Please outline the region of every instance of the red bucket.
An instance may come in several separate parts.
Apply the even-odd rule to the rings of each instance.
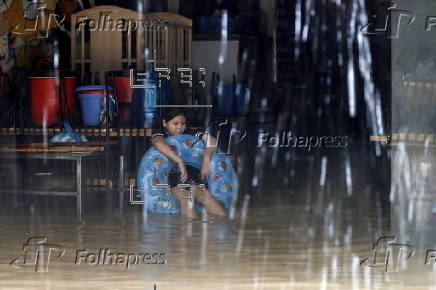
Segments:
[[[70,117],[75,118],[77,113],[77,102],[75,97],[74,90],[77,86],[77,78],[72,72],[62,72],[65,87],[61,84],[59,76],[60,72],[53,71],[49,71],[30,78],[31,92],[31,104],[32,118],[35,124],[42,126],[51,126],[57,124],[59,121],[59,89],[65,90],[62,92],[63,98],[62,100],[63,108],[62,112],[64,117],[66,117],[67,109]]]
[[[129,71],[110,71],[108,74],[111,79],[112,77],[116,90],[117,98],[117,102],[121,104],[130,104],[132,101],[133,92],[133,88],[130,85],[130,76]]]
[[[117,101],[119,105],[118,108],[119,108],[120,120],[123,122],[129,122],[131,113],[130,112],[132,100],[133,93],[133,89],[130,85],[130,76],[129,71],[110,71],[108,74],[113,81],[112,86],[113,84],[116,88]]]

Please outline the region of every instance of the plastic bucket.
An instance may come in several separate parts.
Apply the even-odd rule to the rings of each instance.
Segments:
[[[157,87],[157,91],[158,97],[157,95],[158,104],[165,105],[169,104],[170,102],[170,81],[166,79],[161,79],[161,88]]]
[[[249,101],[250,101],[250,91],[247,87],[247,85],[238,83],[234,86],[230,84],[231,85],[226,85],[218,86],[216,93],[218,97],[217,105],[218,109],[217,111],[218,115],[223,116],[232,116],[236,115],[243,116],[247,113]]]
[[[100,114],[102,101],[104,95],[100,94],[78,94],[78,98],[80,99],[82,112],[83,125],[88,126],[95,126],[99,125],[100,121]]]
[[[133,92],[133,88],[130,85],[130,76],[129,71],[112,71],[108,73],[109,75],[113,80],[115,87],[117,98],[117,102],[120,104],[130,104],[132,101]]]
[[[89,85],[87,86],[81,86],[75,89],[74,92],[77,94],[104,94],[105,89],[104,86],[96,85]]]
[[[35,124],[38,125],[52,126],[58,123],[59,105],[59,89],[63,89],[63,100],[62,98],[63,108],[62,113],[65,118],[68,107],[69,115],[75,117],[77,112],[77,104],[74,91],[77,85],[77,77],[71,72],[48,71],[29,78],[30,79],[31,93],[31,106],[32,118]],[[62,75],[65,86],[61,86],[60,77]]]
[[[221,116],[231,116],[233,113],[233,106],[234,100],[233,102],[234,97],[233,90],[233,85],[222,85],[217,88],[218,104],[218,114]]]
[[[130,75],[129,71],[111,71],[107,74],[113,81],[112,85],[116,86],[115,87],[116,95],[119,111],[120,117],[121,122],[130,122],[131,113],[130,111],[133,95],[133,89],[130,85]]]
[[[80,86],[75,91],[78,95],[81,104],[82,118],[84,126],[95,126],[99,125],[100,121],[100,112],[102,107],[102,103],[104,96],[104,86]]]
[[[75,118],[77,115],[77,103],[74,91],[78,84],[78,80],[77,77],[73,76],[67,76],[64,78],[65,84],[65,92],[67,100],[66,102],[68,111],[70,117]],[[66,111],[64,106],[63,109],[64,116],[66,115]]]
[[[158,104],[158,98],[157,89],[155,85],[150,83],[151,84],[147,84],[145,88],[138,88],[134,90],[133,99],[133,118],[135,123],[145,128],[150,128],[152,120],[155,116],[156,108],[156,104]]]
[[[234,100],[235,108],[235,113],[240,116],[244,116],[247,112],[251,94],[250,91],[245,84],[237,84],[235,88]]]

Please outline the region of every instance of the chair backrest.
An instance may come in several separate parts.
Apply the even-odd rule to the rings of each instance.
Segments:
[[[86,71],[94,75],[96,71],[102,79],[105,72],[133,68],[144,69],[146,60],[156,58],[156,67],[163,67],[171,69],[171,74],[177,71],[177,67],[190,67],[191,63],[192,29],[192,20],[179,15],[162,12],[158,13],[142,14],[132,10],[114,6],[98,6],[71,15],[71,59],[72,69],[80,72],[83,80]]]
[[[159,23],[159,25],[153,25],[150,30],[146,31],[144,39],[146,45],[143,47],[153,54],[151,56],[156,62],[156,66],[163,67],[171,69],[171,73],[175,74],[178,68],[190,68],[192,59],[191,53],[192,51],[192,20],[177,14],[175,14],[164,12],[154,13],[144,14],[144,20],[148,23]]]

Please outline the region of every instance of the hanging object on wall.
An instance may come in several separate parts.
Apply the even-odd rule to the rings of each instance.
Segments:
[[[11,7],[12,0],[5,0],[0,2],[0,14],[1,14],[9,10],[10,5]]]
[[[28,0],[13,0],[2,3],[0,7],[1,15],[7,18],[8,22],[9,22],[8,29],[12,36],[13,37],[27,38],[34,37],[42,38],[46,35],[47,31],[59,24],[63,20],[56,16],[55,11],[57,0],[42,0],[35,2]]]
[[[35,20],[38,16],[38,5],[31,0],[21,0],[22,7],[23,11],[23,15],[25,19],[30,20]]]
[[[9,50],[7,34],[4,34],[0,36],[0,66],[2,66],[7,62],[9,55]]]
[[[24,44],[23,40],[19,39],[15,39],[10,37],[10,33],[3,28],[9,26],[0,26],[2,30],[0,33],[0,73],[10,73],[16,64],[17,54],[22,51]],[[0,16],[0,23],[8,23],[7,19],[8,18]]]
[[[2,14],[1,16],[0,14],[0,66],[3,66],[6,62],[8,58],[9,54],[8,33],[8,31],[7,27],[9,27],[9,23],[7,18]]]

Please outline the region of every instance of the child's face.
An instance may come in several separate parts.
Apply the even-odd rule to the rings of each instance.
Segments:
[[[163,125],[167,130],[168,134],[171,135],[183,134],[186,128],[186,119],[184,115],[179,115],[168,121],[163,120]]]

